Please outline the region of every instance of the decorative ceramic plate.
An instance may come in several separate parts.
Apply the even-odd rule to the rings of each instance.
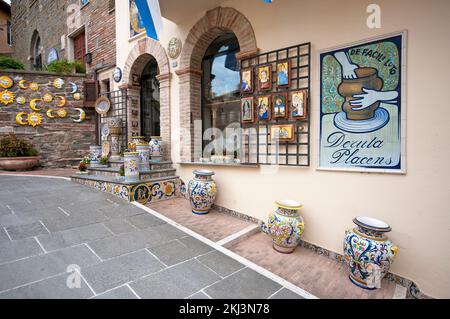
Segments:
[[[28,123],[27,118],[28,120],[28,114],[25,112],[20,112],[16,115],[15,119],[17,124],[18,123],[20,125],[27,125]],[[26,117],[24,121],[23,116],[27,116]]]
[[[97,99],[95,105],[95,109],[97,113],[102,115],[106,114],[109,110],[111,105],[110,101],[106,96],[105,98],[104,96]]]
[[[45,94],[44,94],[42,99],[43,99],[44,102],[48,103],[52,102],[53,98],[51,94],[47,93]]]
[[[29,125],[34,127],[41,124],[42,122],[42,115],[38,113],[34,112],[33,112],[28,115],[27,121]]]
[[[27,80],[23,80],[23,79],[18,82],[18,87],[21,89],[26,89],[29,87],[25,85],[26,81]]]
[[[389,115],[388,111],[383,108],[379,107],[375,112],[374,117],[370,119],[366,120],[350,120],[346,118],[345,112],[341,112],[336,114],[334,118],[334,125],[343,131],[351,133],[364,133],[373,132],[385,126],[389,121]]]
[[[31,82],[29,86],[30,89],[34,91],[37,91],[39,88],[39,84],[35,82]]]
[[[56,111],[52,108],[49,108],[46,112],[47,117],[50,118],[54,118],[57,116],[53,115],[53,112]]]
[[[14,83],[12,79],[8,76],[1,76],[0,79],[0,86],[5,89],[11,88],[12,87]]]
[[[59,107],[64,107],[66,103],[66,98],[63,96],[56,96],[55,98],[61,99],[60,100],[60,102],[55,105]]]
[[[5,105],[9,105],[7,104],[13,103],[14,99],[14,94],[11,92],[7,90],[3,90],[5,91],[0,92],[0,101]]]
[[[20,96],[16,98],[16,102],[19,104],[23,104],[22,105],[26,103],[26,98],[22,96]]]
[[[81,99],[81,94],[80,93],[77,93],[73,94],[73,96],[74,100],[78,100],[77,101]]]
[[[86,114],[84,110],[80,108],[74,108],[74,110],[79,112],[79,116],[78,119],[73,119],[73,121],[79,123],[85,120],[86,116]]]
[[[37,107],[37,103],[41,101],[40,99],[32,99],[29,103],[30,108],[34,111],[40,111],[41,109]]]
[[[63,79],[59,78],[55,79],[53,82],[53,86],[56,88],[60,89],[64,86],[64,82],[65,83]]]
[[[64,109],[58,109],[57,113],[60,118],[63,118],[67,116],[67,111]]]

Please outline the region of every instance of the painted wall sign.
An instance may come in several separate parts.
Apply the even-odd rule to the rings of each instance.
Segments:
[[[136,5],[135,0],[129,0],[129,9],[130,29],[130,37],[133,37],[145,31],[145,29],[143,21],[138,11],[138,9]]]
[[[320,99],[321,103],[320,114],[320,136],[319,169],[328,169],[385,172],[404,172],[405,168],[404,135],[405,130],[404,125],[404,89],[405,71],[404,67],[406,32],[387,36],[329,50],[320,53],[320,78],[321,84]]]

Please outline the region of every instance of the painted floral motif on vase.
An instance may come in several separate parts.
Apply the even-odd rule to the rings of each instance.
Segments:
[[[125,180],[130,182],[135,181],[139,181],[139,164],[140,162],[139,157],[139,153],[137,152],[125,152],[124,155],[124,164]]]
[[[214,172],[207,170],[197,170],[193,171],[195,176],[189,181],[188,186],[188,192],[191,206],[193,214],[207,214],[211,208],[215,200],[216,195],[217,191],[216,184],[212,178]]]

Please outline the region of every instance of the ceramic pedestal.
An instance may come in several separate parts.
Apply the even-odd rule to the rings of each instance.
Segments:
[[[344,242],[344,254],[346,263],[349,268],[349,277],[352,283],[360,287],[367,289],[372,289],[379,288],[381,280],[387,273],[399,249],[384,235],[391,230],[390,226],[382,221],[368,217],[356,217],[353,221],[358,227],[346,231]]]
[[[139,173],[139,153],[137,152],[125,152],[124,155],[124,165],[125,181],[130,182],[134,182],[139,181],[140,178]]]
[[[283,253],[292,253],[298,245],[301,239],[301,236],[304,230],[304,220],[299,214],[300,209],[303,207],[299,202],[292,200],[282,200],[274,202],[278,207],[275,212],[269,215],[267,224],[263,223],[260,224],[260,229],[271,237],[273,242],[273,248],[277,251]]]
[[[217,192],[216,185],[212,177],[214,174],[214,172],[207,170],[196,170],[192,172],[196,175],[189,181],[188,186],[188,193],[191,205],[192,211],[195,214],[207,214],[211,208],[214,202]]]
[[[157,162],[162,161],[162,146],[161,137],[157,136],[152,136],[150,142],[149,141],[150,155],[152,161]]]
[[[120,160],[120,146],[119,137],[121,133],[122,122],[120,118],[108,118],[106,122],[109,128],[111,137],[111,155],[110,159],[116,161],[116,160]]]
[[[149,145],[146,143],[144,144],[137,144],[136,147],[136,151],[138,152],[140,161],[139,165],[139,169],[141,172],[148,171],[149,171],[149,153],[150,153],[149,149]]]
[[[102,146],[95,145],[91,145],[89,148],[90,152],[90,156],[89,154],[90,160],[90,166],[93,167],[97,167],[100,165],[100,161],[102,154]]]

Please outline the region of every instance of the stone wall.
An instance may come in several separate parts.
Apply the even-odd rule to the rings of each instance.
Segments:
[[[52,167],[65,167],[77,164],[82,157],[88,153],[90,145],[96,143],[96,117],[94,109],[84,108],[83,100],[76,101],[73,97],[72,87],[68,82],[74,82],[78,87],[78,92],[83,92],[84,77],[79,75],[67,76],[61,76],[51,73],[0,70],[0,76],[6,75],[14,80],[14,86],[6,90],[13,93],[15,98],[13,103],[6,105],[0,102],[0,136],[14,133],[19,137],[27,138],[39,152],[42,158],[41,165]],[[67,111],[67,118],[49,118],[46,113],[49,108],[62,109],[56,105],[61,99],[54,99],[51,103],[39,102],[38,107],[43,109],[37,112],[43,116],[43,124],[35,127],[16,123],[16,115],[20,112],[33,113],[29,105],[30,99],[41,98],[45,93],[50,93],[53,97],[57,94],[66,97],[67,101],[63,108]],[[26,80],[26,86],[33,81],[39,83],[39,89],[35,91],[19,88],[17,84],[21,79]],[[74,122],[79,113],[75,108],[82,108],[86,113],[86,119],[80,123]],[[52,84],[56,78],[61,78],[66,82],[62,89],[55,88]],[[23,96],[26,100],[26,104],[19,104],[15,99],[19,96]],[[0,87],[0,95],[4,89]]]
[[[14,56],[23,62],[27,69],[32,69],[34,61],[29,59],[32,55],[31,53],[32,37],[35,30],[39,33],[43,49],[42,58],[44,64],[46,64],[48,54],[51,48],[57,49],[60,58],[67,58],[66,50],[61,48],[61,37],[66,33],[67,27],[66,1],[60,1],[38,0],[34,1],[26,0],[14,0],[11,4],[13,43]]]

